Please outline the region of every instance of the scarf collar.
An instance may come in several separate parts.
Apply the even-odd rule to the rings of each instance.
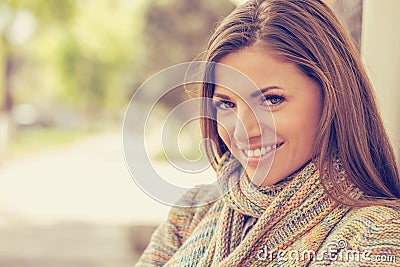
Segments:
[[[221,160],[217,170],[218,182],[218,188],[220,193],[231,208],[246,215],[258,218],[262,215],[270,204],[293,179],[297,173],[291,175],[279,182],[275,184],[267,186],[258,186],[254,184],[244,171],[241,163],[228,152],[221,158]],[[315,171],[315,166],[311,165],[311,171]]]
[[[272,259],[260,262],[256,255],[263,250],[274,251],[286,249],[295,242],[301,239],[301,249],[317,251],[330,231],[350,209],[339,204],[329,197],[320,183],[319,171],[315,162],[311,161],[296,174],[275,185],[264,187],[259,187],[253,184],[248,177],[242,174],[240,163],[228,154],[223,157],[218,173],[219,190],[223,195],[210,209],[200,225],[195,230],[165,266],[274,266],[278,263]],[[336,173],[333,174],[340,185],[348,187],[352,196],[360,196],[359,191],[347,183],[345,174],[339,159],[335,158]],[[246,215],[257,217],[257,222],[242,240],[241,236]],[[313,238],[302,239],[308,231],[312,231]],[[295,263],[296,266],[306,266],[309,261]]]

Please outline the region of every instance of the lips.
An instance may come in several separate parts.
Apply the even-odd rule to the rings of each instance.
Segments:
[[[269,153],[282,145],[283,145],[283,141],[282,143],[278,143],[271,145],[266,146],[252,150],[253,149],[242,149],[242,150],[247,157],[250,158],[257,157],[261,157]]]

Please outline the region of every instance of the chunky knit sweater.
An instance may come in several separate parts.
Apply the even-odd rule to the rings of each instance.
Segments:
[[[284,266],[296,266],[296,262],[305,257],[316,256],[309,266],[400,266],[400,211],[394,208],[379,206],[373,206],[356,209],[351,209],[331,231],[322,245],[317,251],[302,251],[302,244],[313,238],[313,230],[302,236],[287,249],[283,252],[269,252],[261,251],[255,261],[255,266],[263,266],[263,261],[272,255],[276,258],[277,266],[284,262]],[[210,213],[215,202],[198,207],[186,208],[172,207],[166,221],[155,231],[147,248],[136,265],[138,267],[163,266],[177,251],[193,232],[202,230],[199,224],[215,224],[215,219],[220,215],[216,213]],[[189,190],[180,201],[188,203],[204,202],[204,198],[212,198],[211,194],[198,188]]]
[[[314,266],[400,266],[400,210],[391,207],[375,206],[360,208],[349,208],[331,200],[320,184],[318,171],[314,162],[310,162],[300,172],[274,185],[257,188],[243,172],[239,162],[227,154],[224,158],[217,173],[219,186],[190,189],[170,212],[167,220],[154,232],[149,245],[135,266],[176,266],[180,267],[199,266]],[[335,178],[342,187],[354,197],[359,197],[361,192],[347,181],[345,173],[339,159],[333,159],[336,169]],[[250,221],[255,227],[249,227],[248,216],[258,218]]]

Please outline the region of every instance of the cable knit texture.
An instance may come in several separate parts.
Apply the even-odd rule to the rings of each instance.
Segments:
[[[219,198],[206,205],[196,206],[195,203],[205,203],[207,199],[214,200],[214,196],[200,187],[190,190],[170,212],[167,220],[154,233],[148,246],[136,265],[137,267],[148,266],[292,266],[400,266],[400,212],[394,208],[377,206],[354,209],[338,204],[329,198],[320,184],[319,175],[315,162],[310,162],[298,173],[272,186],[258,187],[245,175],[239,162],[228,153],[224,157],[218,170],[218,188]],[[339,159],[335,159],[336,177],[340,185],[354,197],[361,197],[361,192],[348,183]],[[257,222],[242,239],[242,233],[246,216],[257,217]],[[191,208],[184,208],[188,203],[193,204]]]

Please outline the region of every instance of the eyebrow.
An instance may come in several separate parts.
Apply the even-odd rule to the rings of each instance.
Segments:
[[[229,100],[231,98],[229,96],[221,94],[215,93],[214,93],[213,97],[217,97],[225,100]]]
[[[281,87],[277,86],[269,86],[264,88],[263,88],[251,94],[251,97],[254,98],[259,96],[270,90],[275,89],[282,89]],[[223,94],[215,93],[214,92],[213,98],[214,96],[225,100],[229,100],[231,98],[228,96]]]
[[[270,90],[275,89],[282,89],[281,87],[277,86],[268,86],[270,87],[266,87],[259,90],[251,94],[251,97],[257,97],[261,95]]]

